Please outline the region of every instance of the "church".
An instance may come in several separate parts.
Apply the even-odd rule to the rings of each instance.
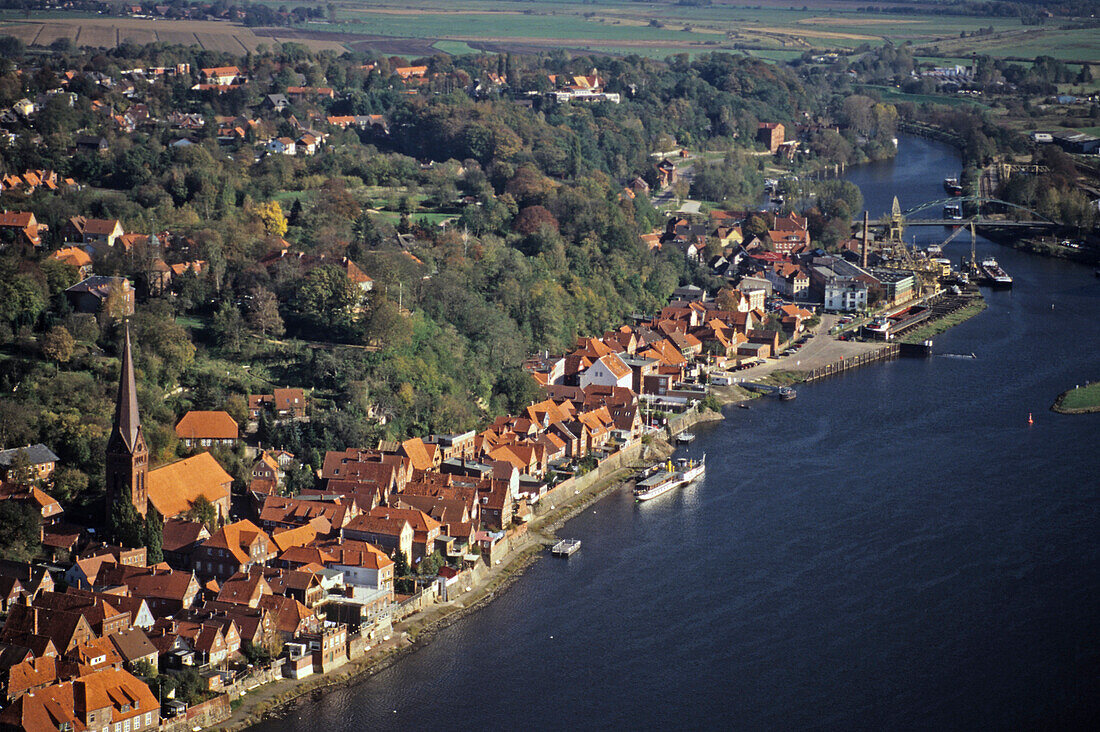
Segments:
[[[165,520],[186,513],[201,496],[214,506],[220,524],[229,516],[231,477],[207,451],[149,471],[149,453],[140,422],[130,335],[127,323],[117,402],[112,430],[108,440],[106,454],[106,484],[108,517],[117,497],[128,491],[135,508],[143,517],[151,504]]]

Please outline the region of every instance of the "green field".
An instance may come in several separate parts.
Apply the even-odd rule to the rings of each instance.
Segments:
[[[940,104],[948,106],[973,106],[985,109],[989,107],[977,101],[963,97],[949,95],[929,94],[918,94],[906,93],[894,87],[874,85],[862,85],[861,88],[876,91],[881,95],[884,101],[893,103],[902,102],[910,102],[916,104],[927,103]]]
[[[1060,396],[1055,406],[1056,411],[1078,412],[1083,411],[1100,411],[1100,382],[1095,382],[1082,387],[1071,389]]]
[[[1019,20],[1005,18],[937,17],[930,14],[887,14],[863,12],[848,4],[827,0],[811,0],[799,7],[772,2],[732,2],[702,7],[681,6],[671,1],[643,3],[609,0],[585,3],[548,0],[517,2],[509,0],[468,2],[457,8],[453,2],[441,0],[373,0],[369,2],[343,2],[336,9],[336,23],[308,23],[304,27],[314,33],[344,33],[401,38],[434,40],[434,48],[450,53],[472,53],[469,42],[482,41],[502,50],[568,49],[664,57],[673,53],[697,54],[713,50],[754,49],[751,54],[771,60],[787,61],[808,50],[853,49],[863,44],[877,45],[886,41],[925,44],[957,40],[960,34],[991,26],[1000,33],[1019,29]]]
[[[1062,30],[1055,21],[1046,26],[1023,26],[1018,19],[873,12],[840,0],[805,0],[802,4],[767,0],[732,0],[703,7],[680,5],[675,1],[577,0],[475,0],[458,5],[451,0],[346,0],[329,5],[334,20],[293,25],[286,34],[272,28],[277,39],[362,49],[377,47],[386,53],[417,57],[436,51],[454,55],[481,53],[469,44],[483,44],[487,50],[530,53],[563,50],[663,58],[678,53],[696,55],[713,51],[740,51],[771,61],[789,61],[807,51],[850,51],[864,45],[913,43],[918,56],[936,57],[939,64],[965,62],[972,53],[1027,60],[1043,54],[1069,61],[1100,62],[1100,33],[1095,29]],[[79,21],[83,16],[65,11],[31,11],[29,18]],[[169,36],[186,26],[174,21],[156,21],[155,31]],[[25,19],[23,12],[0,10],[0,19]],[[275,0],[260,0],[276,9],[286,4]],[[974,35],[980,29],[991,29],[990,35]]]

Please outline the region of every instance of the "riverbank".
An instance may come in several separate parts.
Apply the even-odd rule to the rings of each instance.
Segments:
[[[984,233],[987,238],[999,244],[1016,250],[1038,255],[1071,261],[1090,266],[1100,265],[1100,250],[1093,248],[1076,249],[1063,246],[1053,238],[1045,236],[1033,237],[1024,237],[1013,235],[1000,235],[995,231],[990,230]]]
[[[1094,382],[1065,391],[1058,396],[1051,408],[1053,411],[1063,414],[1077,414],[1100,413],[1100,382]]]
[[[920,343],[942,333],[983,312],[988,306],[984,299],[979,299],[943,317],[926,323],[904,335],[901,342],[906,343]]]
[[[428,644],[436,634],[497,598],[513,585],[535,561],[546,554],[546,548],[557,540],[555,532],[593,503],[623,486],[640,467],[665,459],[675,451],[675,447],[663,437],[653,436],[642,441],[637,459],[618,468],[562,500],[528,522],[526,533],[496,565],[487,568],[485,574],[467,591],[447,602],[437,604],[394,625],[389,639],[376,647],[371,655],[348,663],[339,670],[297,681],[282,680],[263,686],[241,698],[229,719],[218,728],[228,731],[246,729],[262,721],[281,718],[293,712],[296,706],[307,703],[332,690],[360,683]],[[696,424],[724,419],[721,413],[704,411],[687,413],[671,421],[667,429],[668,438]]]

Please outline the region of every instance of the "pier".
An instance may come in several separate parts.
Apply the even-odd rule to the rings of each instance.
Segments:
[[[580,549],[582,542],[578,539],[563,539],[556,543],[551,550],[552,554],[556,556],[566,557],[570,556]]]
[[[808,383],[853,369],[871,363],[897,358],[900,354],[900,344],[894,343],[884,346],[880,349],[842,360],[807,372],[804,381]]]

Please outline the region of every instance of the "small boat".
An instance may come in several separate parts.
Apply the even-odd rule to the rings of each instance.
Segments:
[[[689,444],[694,441],[695,437],[694,433],[686,432],[682,432],[676,436],[676,442],[683,444]]]
[[[737,408],[749,410],[750,408],[749,404],[744,403],[739,403]]]
[[[943,180],[943,185],[946,192],[953,196],[961,196],[963,192],[963,188],[960,184],[958,178],[954,177],[948,177]]]

